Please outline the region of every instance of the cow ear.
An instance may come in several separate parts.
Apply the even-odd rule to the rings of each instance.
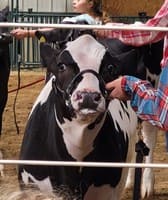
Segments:
[[[35,35],[38,39],[40,42],[41,43],[43,43],[47,41],[46,37],[45,36],[42,31],[37,31],[36,30]]]
[[[131,50],[115,56],[118,61],[118,64],[117,64],[120,69],[121,75],[133,75],[135,76],[137,72],[137,61],[138,57],[136,49],[133,49]]]
[[[51,63],[51,58],[54,52],[54,49],[47,43],[42,42],[41,44],[40,42],[40,53],[41,61],[43,66],[49,68]]]

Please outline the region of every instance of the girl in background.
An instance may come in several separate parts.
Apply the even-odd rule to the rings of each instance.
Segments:
[[[81,21],[85,21],[89,24],[91,25],[98,24],[102,24],[102,0],[73,0],[72,3],[73,11],[80,14],[74,17],[67,17],[63,19],[62,23],[68,23],[68,22],[72,23],[76,23]],[[27,37],[35,37],[35,32],[38,30],[32,30],[22,29],[18,28],[11,31],[12,36],[16,38],[17,39],[23,39]],[[53,29],[51,28],[45,28],[41,29],[37,29],[40,31],[48,31]]]

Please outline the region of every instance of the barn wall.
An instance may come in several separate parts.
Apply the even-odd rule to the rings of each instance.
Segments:
[[[9,2],[8,0],[0,0],[0,10],[4,9],[6,6],[7,4],[8,6]]]
[[[26,11],[31,8],[35,12],[71,12],[72,10],[72,0],[17,0],[19,1],[13,0],[8,0],[9,2],[10,8],[13,3],[13,7],[16,8],[17,6],[17,1],[19,5],[19,7],[18,5],[19,11]],[[1,1],[8,1],[6,0],[0,0]]]
[[[103,2],[103,10],[111,16],[137,16],[139,12],[146,12],[148,16],[153,16],[160,7],[164,1],[165,0],[102,0]],[[72,0],[16,0],[0,0],[0,7],[2,7],[7,1],[11,7],[12,2],[15,8],[16,7],[16,3],[19,2],[19,10],[22,11],[26,11],[30,8],[33,8],[33,11],[37,11],[42,12],[42,11],[47,12],[72,12]]]
[[[164,1],[165,0],[103,0],[103,7],[106,13],[107,13],[111,16],[137,16],[139,12],[146,12],[148,16],[153,16],[160,7]]]

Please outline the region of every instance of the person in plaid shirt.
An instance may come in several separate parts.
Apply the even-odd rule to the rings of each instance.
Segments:
[[[156,42],[162,40],[164,37],[164,41],[163,58],[161,64],[162,69],[160,77],[159,84],[157,89],[153,88],[151,84],[147,81],[141,80],[135,77],[131,76],[123,76],[111,82],[107,83],[106,88],[111,91],[109,96],[111,99],[116,98],[123,100],[130,100],[132,108],[134,109],[137,114],[141,119],[146,120],[155,125],[163,129],[168,131],[168,32],[155,31],[142,31],[122,30],[118,31],[114,30],[100,30],[95,33],[100,37],[115,38],[119,39],[126,44],[137,46],[143,45]],[[165,1],[160,9],[153,18],[149,20],[144,24],[140,24],[140,26],[157,27],[168,27],[168,0]],[[108,25],[114,26],[119,23],[108,23]]]

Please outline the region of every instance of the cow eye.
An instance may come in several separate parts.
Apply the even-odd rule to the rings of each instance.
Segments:
[[[113,76],[117,75],[118,70],[116,66],[111,64],[110,65],[109,64],[107,68],[110,75]]]
[[[66,66],[65,64],[60,64],[58,67],[59,71],[61,72],[65,71],[67,67]]]
[[[110,74],[113,73],[114,69],[115,69],[113,65],[111,63],[110,66],[109,64],[107,68],[108,70],[108,71]]]

